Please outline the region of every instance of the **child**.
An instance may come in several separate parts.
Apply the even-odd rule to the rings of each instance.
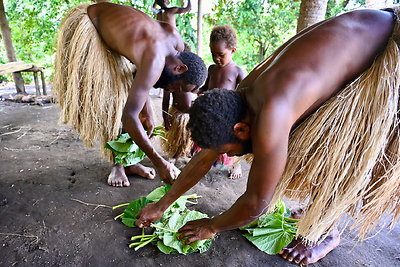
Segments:
[[[172,104],[169,108],[171,92],[164,90],[163,96],[162,107],[164,125],[167,132],[166,137],[167,141],[162,141],[161,144],[164,150],[170,156],[169,162],[174,164],[179,157],[190,157],[190,152],[193,145],[190,134],[186,127],[189,117],[188,111],[197,95],[189,92],[181,92],[177,90],[172,93]],[[185,41],[185,51],[191,52],[190,46]]]
[[[237,38],[235,31],[230,25],[218,25],[213,28],[210,37],[210,48],[213,60],[216,64],[211,65],[208,70],[208,76],[204,85],[199,89],[199,95],[208,90],[216,88],[224,88],[230,90],[235,90],[240,81],[245,77],[245,73],[243,69],[238,66],[233,62],[232,58],[236,50]],[[218,158],[217,163],[223,167],[228,167],[230,172],[229,178],[232,179],[240,178],[242,176],[242,172],[240,164],[234,164],[236,160],[236,157],[228,157],[225,153]],[[194,152],[198,152],[200,149],[195,144]]]

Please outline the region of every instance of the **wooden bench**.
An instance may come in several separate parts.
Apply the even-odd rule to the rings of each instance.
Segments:
[[[0,75],[17,72],[33,72],[34,76],[35,86],[36,90],[36,94],[37,96],[41,95],[39,85],[38,77],[37,73],[40,72],[41,76],[43,92],[43,95],[47,95],[46,88],[45,79],[43,71],[44,67],[38,67],[34,64],[32,63],[18,62],[9,62],[11,63],[1,64],[0,67]]]

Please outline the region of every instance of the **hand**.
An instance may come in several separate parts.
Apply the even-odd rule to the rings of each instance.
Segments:
[[[150,224],[155,222],[159,220],[162,217],[163,213],[158,207],[156,202],[154,203],[150,203],[148,204],[139,211],[136,217],[138,220],[136,221],[136,225],[140,228],[144,228],[150,226]]]
[[[172,125],[168,117],[169,116],[167,116],[163,118],[164,122],[164,126],[166,131],[169,131]]]
[[[161,180],[168,184],[172,184],[174,180],[178,175],[179,174],[175,172],[175,170],[174,166],[170,163],[164,160],[162,166],[158,167],[157,168],[158,174],[159,172],[160,178]]]
[[[207,218],[203,218],[205,219],[201,219],[187,222],[183,227],[178,230],[179,231],[177,232],[182,234],[178,237],[179,241],[187,237],[187,239],[185,242],[186,246],[192,242],[200,240],[207,239],[211,238],[215,236],[217,232],[212,228],[211,223],[211,219]]]
[[[147,134],[149,137],[150,138],[153,132],[154,128],[154,124],[151,118],[147,117],[142,117],[141,120],[142,124],[144,128],[147,132]]]

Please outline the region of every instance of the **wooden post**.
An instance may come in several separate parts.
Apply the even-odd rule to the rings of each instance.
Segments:
[[[33,71],[34,77],[35,87],[36,91],[36,95],[39,96],[41,95],[39,85],[37,72],[35,71]]]
[[[197,55],[201,57],[201,49],[202,31],[202,15],[203,17],[202,10],[202,0],[198,0],[198,12],[197,29]]]
[[[43,91],[43,95],[47,95],[46,87],[46,83],[44,74],[42,70],[40,69],[42,84]]]

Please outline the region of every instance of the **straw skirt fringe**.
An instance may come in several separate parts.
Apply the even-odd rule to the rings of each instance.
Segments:
[[[166,138],[169,142],[162,140],[161,144],[165,152],[171,157],[186,157],[190,155],[190,151],[193,145],[193,141],[192,141],[190,133],[186,126],[189,120],[189,114],[181,112],[172,105],[169,110],[169,116],[171,123],[171,128],[166,134]]]
[[[322,240],[343,215],[349,212],[356,221],[351,228],[358,228],[358,238],[362,240],[376,226],[383,215],[390,215],[394,224],[400,216],[400,150],[399,115],[400,55],[398,45],[395,41],[399,39],[400,27],[397,21],[393,35],[382,55],[378,56],[373,65],[333,98],[326,103],[292,132],[289,140],[288,157],[283,177],[277,187],[269,208],[273,209],[274,203],[285,196],[294,199],[305,201],[304,216],[298,225],[297,235],[303,237],[308,243],[314,243]]]
[[[90,4],[83,4],[72,9],[63,20],[59,29],[55,65],[55,71],[53,85],[53,91],[61,107],[61,122],[72,125],[79,134],[85,145],[92,147],[96,140],[100,142],[102,155],[112,161],[112,153],[103,147],[109,141],[115,139],[120,132],[122,111],[127,98],[128,91],[133,81],[133,72],[134,66],[125,58],[109,50],[101,39],[87,14],[87,8]]]

